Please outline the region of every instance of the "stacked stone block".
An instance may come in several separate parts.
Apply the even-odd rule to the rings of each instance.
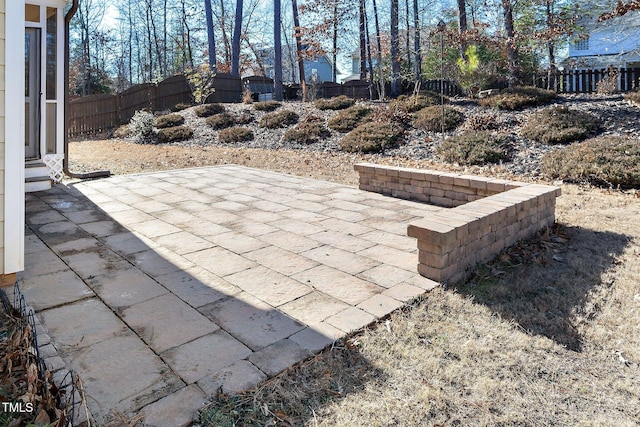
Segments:
[[[407,234],[418,239],[419,258],[418,271],[421,275],[440,282],[456,282],[467,277],[477,263],[488,261],[506,248],[534,234],[539,230],[554,223],[556,197],[561,195],[560,189],[556,187],[426,170],[364,164],[354,166],[360,175],[360,189],[376,192],[401,198],[421,201],[446,207],[408,225]]]

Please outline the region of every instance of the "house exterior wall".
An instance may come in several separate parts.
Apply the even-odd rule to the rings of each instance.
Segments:
[[[20,0],[0,0],[0,173],[0,249],[0,276],[24,270],[24,114],[24,2]]]
[[[588,49],[576,49],[580,44],[579,39],[569,45],[569,57],[576,57],[598,55],[614,55],[635,50],[640,48],[640,27],[635,20],[636,18],[640,23],[640,13],[629,12],[629,17],[625,16],[612,19],[596,25],[589,31],[588,45]]]
[[[306,82],[311,82],[311,78],[313,74],[313,70],[317,70],[317,76],[319,82],[333,82],[332,73],[332,66],[328,61],[325,56],[321,56],[314,60],[304,60],[305,76]]]
[[[2,111],[0,111],[0,201],[0,273],[4,274],[4,252],[5,248],[4,227],[5,220],[4,216],[5,194],[5,148],[6,144],[5,131],[5,115],[4,111],[5,99],[5,86],[4,79],[0,77],[0,107]],[[6,17],[5,0],[0,0],[0,53],[0,76],[5,76],[5,45]]]

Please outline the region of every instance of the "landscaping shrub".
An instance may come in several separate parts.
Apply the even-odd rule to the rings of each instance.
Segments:
[[[479,114],[475,114],[468,117],[465,123],[466,128],[477,131],[484,130],[498,130],[501,126],[501,122],[500,118],[498,114],[492,113],[481,113]]]
[[[288,110],[282,110],[282,111],[265,114],[260,121],[260,126],[271,129],[286,127],[297,123],[299,116],[295,112]]]
[[[320,139],[328,137],[330,134],[329,130],[325,127],[321,119],[317,121],[317,118],[308,118],[296,126],[286,131],[283,136],[283,140],[303,144],[308,144],[316,142]]]
[[[372,108],[356,105],[339,112],[328,121],[328,127],[339,132],[348,132],[354,129],[372,112]]]
[[[142,110],[140,110],[135,112],[128,125],[131,135],[136,142],[140,142],[151,135],[153,131],[154,117],[152,113]]]
[[[254,136],[252,131],[250,129],[242,127],[230,127],[221,130],[218,134],[219,141],[223,143],[240,142],[253,140]]]
[[[488,106],[502,110],[519,110],[528,107],[542,105],[558,97],[555,92],[534,87],[524,86],[505,89],[500,93],[480,100],[479,103],[484,106]]]
[[[640,105],[640,91],[636,91],[634,92],[630,92],[625,95],[625,98],[631,102],[635,104]]]
[[[157,128],[166,128],[178,126],[183,124],[185,120],[183,116],[179,114],[169,114],[156,117],[154,121],[154,126]]]
[[[599,126],[596,118],[588,113],[572,110],[566,107],[555,106],[544,110],[530,117],[528,124],[522,130],[522,136],[540,142],[550,144],[564,144],[584,139],[596,132]]]
[[[254,109],[261,111],[265,111],[270,112],[275,110],[281,106],[281,102],[271,100],[271,101],[258,102],[253,104]]]
[[[251,123],[255,121],[255,118],[251,112],[247,110],[244,110],[235,116],[234,119],[236,124],[247,124]]]
[[[429,131],[442,131],[443,109],[441,106],[430,106],[432,107],[427,107],[417,112],[414,122],[414,126]],[[447,106],[448,107],[444,107],[444,130],[449,131],[454,129],[462,123],[464,115],[457,110]]]
[[[445,140],[435,151],[441,159],[450,163],[457,163],[461,165],[482,165],[488,163],[496,163],[506,158],[506,141],[501,137],[485,131],[477,132],[466,132]]]
[[[555,150],[546,154],[542,160],[542,170],[550,179],[560,179],[573,183],[587,182],[598,185],[613,186],[619,186],[625,188],[640,188],[640,142],[639,138],[612,136],[589,139],[581,143],[574,143],[562,149]]]
[[[160,129],[157,134],[157,138],[159,142],[163,143],[183,141],[189,139],[193,136],[193,130],[188,127],[184,126],[174,126],[176,127],[171,127]]]
[[[131,135],[131,131],[129,127],[129,125],[122,125],[115,129],[115,130],[113,134],[113,137],[118,138],[125,138],[130,136]]]
[[[194,110],[195,114],[199,117],[209,117],[215,114],[219,114],[224,112],[225,110],[224,106],[216,103],[212,103],[210,104],[206,104],[198,106]]]
[[[369,122],[360,125],[352,131],[347,134],[340,142],[342,150],[350,152],[360,152],[365,153],[378,152],[395,145],[402,135],[403,131],[402,127],[395,123],[391,122]]]
[[[176,112],[181,111],[190,107],[192,106],[189,104],[183,103],[179,103],[170,108],[172,112]]]
[[[356,101],[344,95],[340,95],[340,96],[327,99],[320,99],[315,102],[315,107],[320,110],[340,110],[345,109],[354,105]]]
[[[441,104],[441,95],[431,92],[425,91],[416,96],[412,96],[402,95],[400,96],[389,104],[389,109],[393,111],[401,111],[407,113],[415,112],[427,107]],[[446,96],[443,101],[447,102]]]
[[[221,129],[229,127],[234,125],[235,123],[234,117],[230,114],[225,112],[225,113],[216,114],[207,118],[205,123],[215,129]]]

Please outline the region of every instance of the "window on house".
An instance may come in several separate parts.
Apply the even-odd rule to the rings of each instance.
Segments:
[[[574,43],[574,47],[576,51],[584,51],[589,50],[589,40],[590,39],[587,38],[578,40]]]

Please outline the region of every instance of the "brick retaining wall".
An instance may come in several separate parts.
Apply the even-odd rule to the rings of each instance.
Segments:
[[[435,281],[454,283],[468,277],[476,263],[488,261],[506,248],[525,238],[532,236],[537,231],[555,222],[555,200],[562,192],[556,187],[434,171],[367,164],[357,164],[354,169],[360,173],[360,189],[376,192],[400,198],[420,201],[445,207],[439,211],[429,212],[429,216],[409,224],[407,230],[409,236],[417,238],[419,251],[418,273]]]

